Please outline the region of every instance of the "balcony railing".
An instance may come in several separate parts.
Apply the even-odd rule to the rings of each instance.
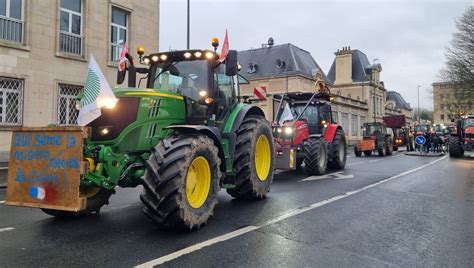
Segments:
[[[21,43],[23,42],[23,33],[24,25],[23,27],[24,22],[23,21],[7,17],[1,16],[0,17],[0,39]]]
[[[59,48],[60,52],[71,54],[79,55],[83,55],[83,37],[79,35],[71,33],[65,32],[60,32],[60,39]]]

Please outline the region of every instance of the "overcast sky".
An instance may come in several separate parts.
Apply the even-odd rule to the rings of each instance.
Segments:
[[[376,57],[382,65],[382,79],[388,89],[400,92],[413,108],[417,106],[417,85],[422,85],[420,92],[421,107],[433,109],[429,91],[432,82],[438,81],[438,74],[444,63],[444,49],[448,46],[455,28],[454,19],[460,17],[464,10],[474,2],[461,0],[455,1],[382,1],[307,1],[299,0],[275,1],[261,0],[257,1],[239,0],[191,0],[191,48],[210,48],[210,39],[216,35],[223,43],[224,31],[228,28],[230,48],[240,50],[260,47],[262,43],[266,43],[269,37],[273,37],[276,44],[291,43],[310,52],[326,74],[334,59],[336,50],[345,46],[360,50],[368,56],[370,63]],[[161,0],[160,35],[160,50],[179,49],[186,49],[186,0]]]

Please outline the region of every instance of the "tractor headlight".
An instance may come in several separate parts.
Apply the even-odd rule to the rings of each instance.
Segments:
[[[285,127],[284,130],[285,135],[292,135],[293,133],[293,128],[291,127]]]
[[[108,97],[99,99],[98,100],[99,107],[104,107],[108,109],[113,109],[118,101],[119,100],[115,98],[111,98]]]
[[[81,106],[80,104],[80,100],[76,100],[75,102],[75,106],[76,110],[80,110]]]
[[[106,136],[111,132],[112,126],[106,126],[102,127],[99,127],[98,132],[100,135],[101,136]]]
[[[279,127],[276,129],[277,133],[282,133],[282,128]]]

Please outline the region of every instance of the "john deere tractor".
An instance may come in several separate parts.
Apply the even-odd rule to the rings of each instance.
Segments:
[[[116,187],[134,187],[142,184],[144,189],[140,197],[144,205],[144,212],[150,219],[161,227],[195,229],[204,225],[213,213],[219,190],[224,187],[228,194],[238,199],[262,199],[268,194],[273,178],[274,150],[271,126],[261,109],[239,102],[239,80],[244,81],[238,74],[237,51],[229,50],[224,60],[215,52],[219,41],[213,40],[214,50],[188,50],[152,54],[145,56],[143,50],[139,50],[140,62],[147,67],[136,67],[132,56],[127,54],[130,65],[118,74],[118,84],[122,83],[128,73],[128,87],[113,90],[119,101],[113,108],[107,107],[101,109],[102,115],[87,126],[91,128],[91,136],[84,141],[83,158],[88,163],[88,172],[80,178],[80,195],[87,198],[84,210],[74,212],[51,209],[42,209],[47,213],[57,216],[83,215],[98,211],[105,205]],[[137,79],[138,73],[143,78]]]

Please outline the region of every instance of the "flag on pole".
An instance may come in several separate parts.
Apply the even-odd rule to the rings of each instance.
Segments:
[[[118,64],[118,70],[120,71],[124,71],[126,68],[126,62],[127,60],[126,55],[128,52],[128,45],[129,44],[125,43],[122,49],[120,57]]]
[[[224,62],[228,54],[229,50],[229,45],[227,29],[226,32],[225,37],[221,52],[220,56],[218,60],[219,64],[220,63]]]
[[[104,107],[113,108],[118,101],[95,59],[91,53],[87,76],[84,88],[83,96],[80,102],[80,109],[78,117],[78,125],[85,126],[97,118],[102,114],[100,109]]]

